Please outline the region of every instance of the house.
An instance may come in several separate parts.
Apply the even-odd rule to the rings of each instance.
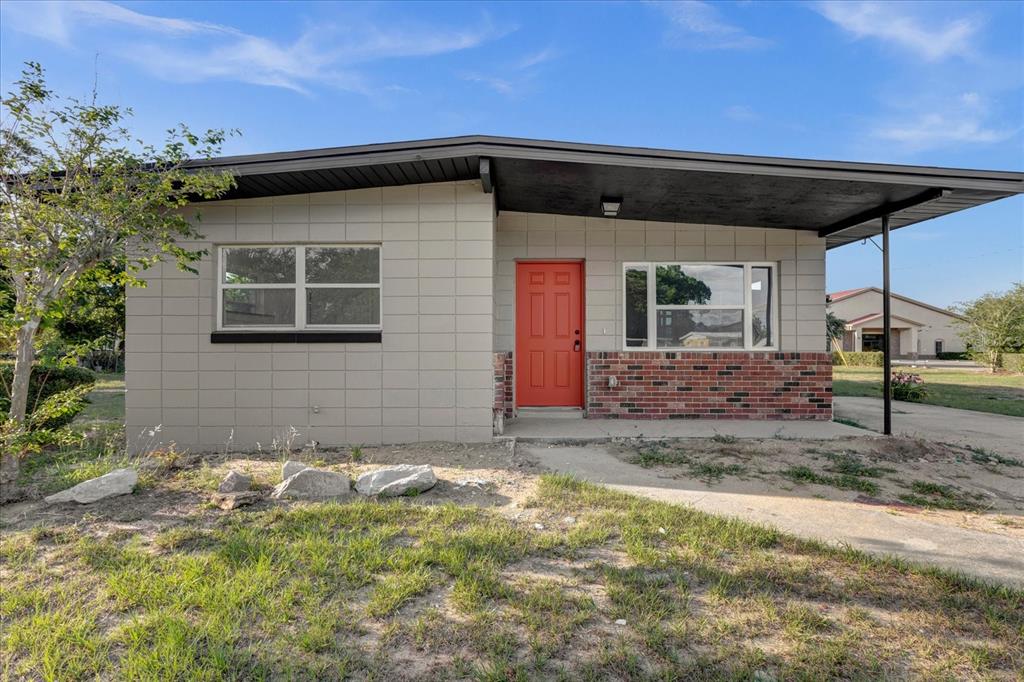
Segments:
[[[323,444],[489,440],[495,413],[513,417],[519,408],[576,408],[588,418],[651,419],[831,419],[831,368],[825,342],[825,251],[878,233],[882,209],[895,228],[1021,192],[1022,174],[696,153],[478,136],[221,158],[195,165],[232,171],[238,186],[224,198],[187,207],[206,239],[186,246],[208,250],[195,275],[164,263],[143,274],[149,286],[129,289],[127,300],[127,431],[136,449],[170,441],[198,450],[269,446],[274,439]]]
[[[891,351],[894,357],[911,359],[935,357],[942,353],[957,353],[966,351],[956,323],[964,318],[957,313],[904,296],[892,292],[891,327],[893,331]],[[882,327],[883,291],[875,286],[830,293],[828,309],[847,324],[841,342],[843,351],[881,351],[884,346]]]

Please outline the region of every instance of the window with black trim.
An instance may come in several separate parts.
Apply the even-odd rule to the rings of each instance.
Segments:
[[[289,245],[223,246],[218,248],[218,283],[217,328],[221,330],[381,330],[381,257],[379,245],[345,244]]]
[[[777,347],[777,287],[775,281],[776,265],[772,263],[625,263],[624,268],[624,348],[629,349],[664,350],[684,350],[773,349]]]

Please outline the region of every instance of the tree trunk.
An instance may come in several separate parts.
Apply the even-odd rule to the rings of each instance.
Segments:
[[[24,428],[32,367],[34,359],[34,336],[40,324],[38,317],[27,321],[16,333],[16,357],[11,392],[11,402],[10,417],[22,429]],[[19,473],[21,453],[5,449],[0,454],[0,503],[15,501],[20,497],[20,490],[17,481]]]
[[[40,324],[40,319],[34,318],[27,321],[16,333],[16,357],[11,392],[11,399],[10,418],[20,425],[24,424],[26,417],[27,405],[31,373],[34,359],[34,336]]]

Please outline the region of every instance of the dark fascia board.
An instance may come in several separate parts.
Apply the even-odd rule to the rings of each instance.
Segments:
[[[239,175],[272,173],[449,158],[461,156],[486,156],[494,159],[511,158],[569,163],[626,166],[649,169],[682,170],[916,185],[957,189],[977,189],[1004,193],[1008,196],[1024,192],[1024,173],[1012,171],[996,171],[919,166],[721,154],[474,135],[469,136],[227,157],[193,162],[192,167],[226,168]]]

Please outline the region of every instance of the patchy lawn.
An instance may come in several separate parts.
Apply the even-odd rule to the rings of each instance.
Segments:
[[[1024,375],[921,368],[897,367],[897,371],[906,371],[922,375],[928,394],[920,403],[1013,416],[1024,417]],[[850,367],[834,366],[833,371],[833,392],[835,396],[881,397],[882,369],[872,367]]]
[[[74,679],[481,679],[1015,679],[1024,664],[1024,593],[794,538],[763,527],[617,493],[563,476],[545,475],[502,445],[430,444],[362,449],[357,463],[351,451],[305,454],[302,459],[353,475],[367,466],[394,461],[431,462],[441,480],[435,488],[415,497],[387,502],[278,503],[267,500],[227,513],[208,505],[207,494],[227,467],[250,471],[261,490],[277,481],[278,457],[227,455],[146,463],[148,483],[134,494],[89,505],[47,508],[34,501],[4,508],[0,545],[0,664],[7,678]],[[737,472],[700,466],[698,473],[713,482]],[[845,473],[870,479],[869,472],[844,463]]]
[[[428,492],[402,500],[290,503],[269,501],[226,513],[207,501],[228,468],[248,472],[263,493],[279,480],[282,453],[125,458],[116,405],[77,420],[87,437],[82,445],[44,454],[26,464],[22,477],[34,496],[62,488],[128,463],[143,473],[135,494],[89,505],[48,507],[37,501],[5,506],[0,517],[0,679],[451,679],[484,680],[571,679],[1016,679],[1024,665],[1024,592],[797,539],[760,526],[642,499],[544,472],[500,443],[471,446],[441,443],[301,454],[300,460],[353,475],[382,463],[431,462],[441,480]],[[827,495],[861,495],[868,484],[886,488],[895,476],[923,500],[977,499],[956,472],[952,486],[922,472],[897,476],[921,451],[875,457],[844,442],[828,446],[792,441],[740,441],[722,437],[627,451],[647,464],[697,478],[709,486],[734,485],[775,459],[779,484]],[[936,468],[1002,476],[1024,475],[1019,461],[958,449]],[[1024,533],[1017,514],[999,516],[1005,533]],[[802,458],[780,457],[775,447],[801,452]]]

